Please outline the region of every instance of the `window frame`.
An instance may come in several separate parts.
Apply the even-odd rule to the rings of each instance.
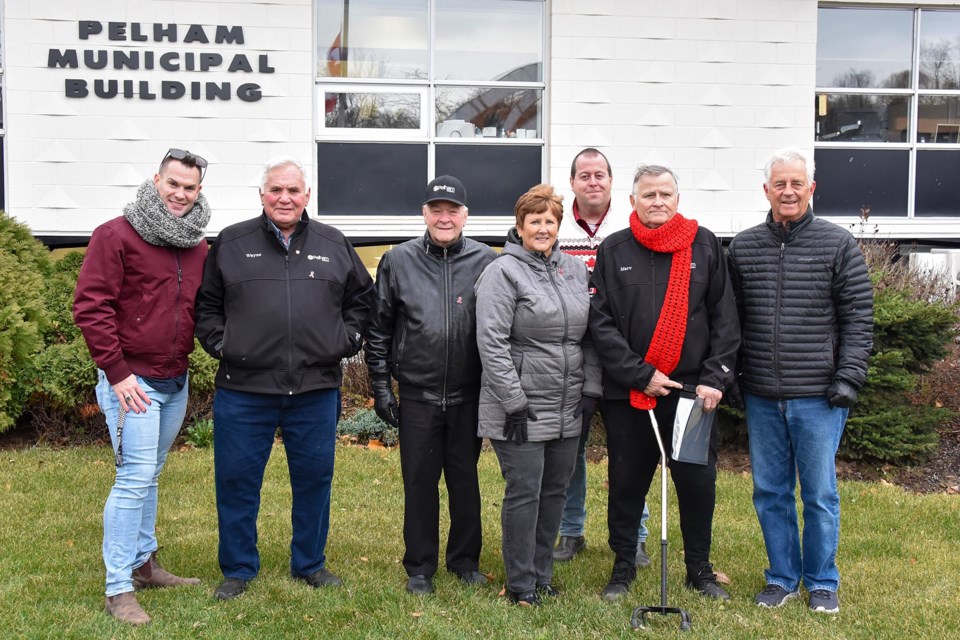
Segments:
[[[960,90],[920,89],[920,68],[921,32],[924,13],[934,13],[940,11],[951,11],[960,14],[960,8],[939,6],[913,5],[909,6],[820,2],[817,9],[853,9],[867,11],[910,11],[912,15],[910,83],[907,88],[887,88],[883,87],[861,88],[850,88],[816,85],[814,93],[816,118],[816,102],[821,95],[901,95],[908,98],[910,116],[907,123],[906,142],[834,142],[817,140],[817,132],[814,128],[814,150],[824,149],[909,150],[907,181],[907,210],[904,219],[931,219],[929,215],[916,215],[917,156],[919,152],[934,151],[947,152],[960,150],[960,135],[957,143],[939,143],[935,141],[921,142],[917,140],[920,114],[919,110],[921,97],[930,96],[960,97]],[[960,216],[960,205],[955,214],[947,217]]]
[[[541,149],[540,180],[547,180],[548,164],[546,160],[547,143],[545,131],[548,120],[549,88],[546,80],[549,76],[549,1],[535,0],[543,3],[540,50],[541,54],[541,80],[537,82],[488,80],[433,80],[436,51],[436,20],[438,0],[427,0],[428,37],[428,58],[427,79],[329,77],[321,75],[319,66],[323,61],[316,37],[314,43],[315,130],[314,143],[316,149],[322,142],[398,142],[421,143],[427,145],[427,174],[424,178],[424,184],[436,176],[436,153],[438,145],[471,145],[534,146]],[[437,135],[436,101],[439,90],[466,88],[535,90],[540,92],[537,136],[529,138],[504,138],[486,137],[462,138]],[[417,129],[341,129],[325,127],[325,94],[339,91],[352,92],[421,93],[421,126]],[[313,20],[316,28],[318,17],[315,4]],[[506,216],[485,216],[492,220]]]

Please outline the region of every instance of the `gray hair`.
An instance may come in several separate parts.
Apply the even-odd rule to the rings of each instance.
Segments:
[[[773,166],[779,164],[790,164],[798,161],[803,163],[808,181],[812,183],[814,179],[815,168],[813,159],[809,158],[806,154],[796,147],[784,147],[774,152],[767,161],[764,167],[764,174],[765,182],[769,183],[772,174]]]
[[[269,173],[276,169],[287,166],[292,166],[298,169],[302,177],[305,184],[309,181],[304,165],[297,159],[293,157],[286,157],[277,157],[268,161],[263,170],[260,182],[260,191],[263,192],[265,188]]]
[[[657,177],[668,173],[672,177],[678,192],[679,186],[677,176],[670,168],[660,165],[653,165],[641,164],[635,169],[633,180],[631,194],[637,197],[637,184],[640,179],[645,176]]]

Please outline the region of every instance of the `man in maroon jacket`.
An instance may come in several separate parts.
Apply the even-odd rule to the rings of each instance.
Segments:
[[[193,350],[194,304],[207,251],[205,231],[211,212],[200,191],[207,160],[185,150],[169,149],[153,179],[143,182],[134,201],[125,206],[123,215],[100,225],[92,234],[75,292],[74,317],[98,368],[97,401],[106,418],[115,452],[116,478],[104,510],[103,558],[106,568],[106,612],[133,626],[151,622],[134,595],[134,589],[199,584],[199,579],[177,577],[161,567],[156,558],[158,544],[155,535],[158,477],[186,414],[188,355]]]

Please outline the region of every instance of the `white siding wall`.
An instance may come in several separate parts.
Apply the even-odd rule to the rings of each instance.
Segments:
[[[276,155],[294,155],[311,167],[314,163],[312,0],[224,1],[100,0],[7,0],[4,5],[6,115],[7,211],[29,224],[36,235],[80,235],[119,213],[143,180],[152,176],[168,147],[186,148],[207,158],[211,165],[203,187],[214,211],[212,230],[259,213],[258,185],[261,165]],[[225,58],[221,71],[114,70],[111,64],[99,71],[82,67],[82,49],[122,49],[146,51],[217,52]],[[96,78],[147,81],[156,94],[161,81],[232,83],[233,97],[229,100],[180,100],[104,99],[93,96],[93,82]],[[107,22],[141,23],[151,38],[146,42],[112,41],[107,38]],[[77,49],[81,57],[80,69],[47,68],[49,48]],[[246,44],[214,44],[215,25],[242,26]],[[179,42],[153,42],[152,23],[177,23]],[[68,78],[87,79],[92,95],[81,99],[64,96],[64,81]],[[253,103],[236,98],[236,86],[248,82],[260,84],[264,98]],[[90,19],[103,23],[104,32],[81,41],[77,22]],[[227,73],[226,67],[235,54],[246,54],[255,71]],[[181,42],[191,24],[203,25],[210,44]],[[258,56],[267,54],[273,74],[256,73]]]
[[[676,0],[672,2],[621,0],[552,0],[549,137],[550,178],[554,186],[569,194],[569,168],[572,157],[586,145],[603,149],[614,167],[614,212],[626,216],[633,169],[641,162],[664,164],[677,171],[680,179],[680,210],[718,233],[729,235],[760,221],[768,208],[762,192],[762,164],[773,149],[792,144],[812,152],[813,106],[816,58],[817,3],[813,0]]]

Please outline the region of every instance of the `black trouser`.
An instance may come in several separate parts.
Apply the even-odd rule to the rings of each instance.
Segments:
[[[448,406],[444,412],[439,406],[401,398],[399,431],[401,467],[404,486],[404,534],[405,551],[403,563],[408,575],[432,575],[437,571],[439,542],[439,482],[442,471],[448,491],[450,526],[445,557],[447,569],[455,573],[477,570],[482,541],[482,530],[480,514],[480,497],[477,470],[481,441],[477,436],[478,401]]]
[[[616,562],[635,562],[637,533],[646,495],[658,465],[660,454],[647,411],[635,410],[627,400],[605,400],[602,408],[607,435],[610,489],[608,511],[609,545],[616,555]],[[715,423],[711,439],[708,465],[700,465],[669,460],[670,475],[676,490],[687,571],[690,576],[695,575],[709,561],[715,500],[717,448]],[[671,452],[674,417],[679,394],[659,398],[655,413],[668,458]]]

